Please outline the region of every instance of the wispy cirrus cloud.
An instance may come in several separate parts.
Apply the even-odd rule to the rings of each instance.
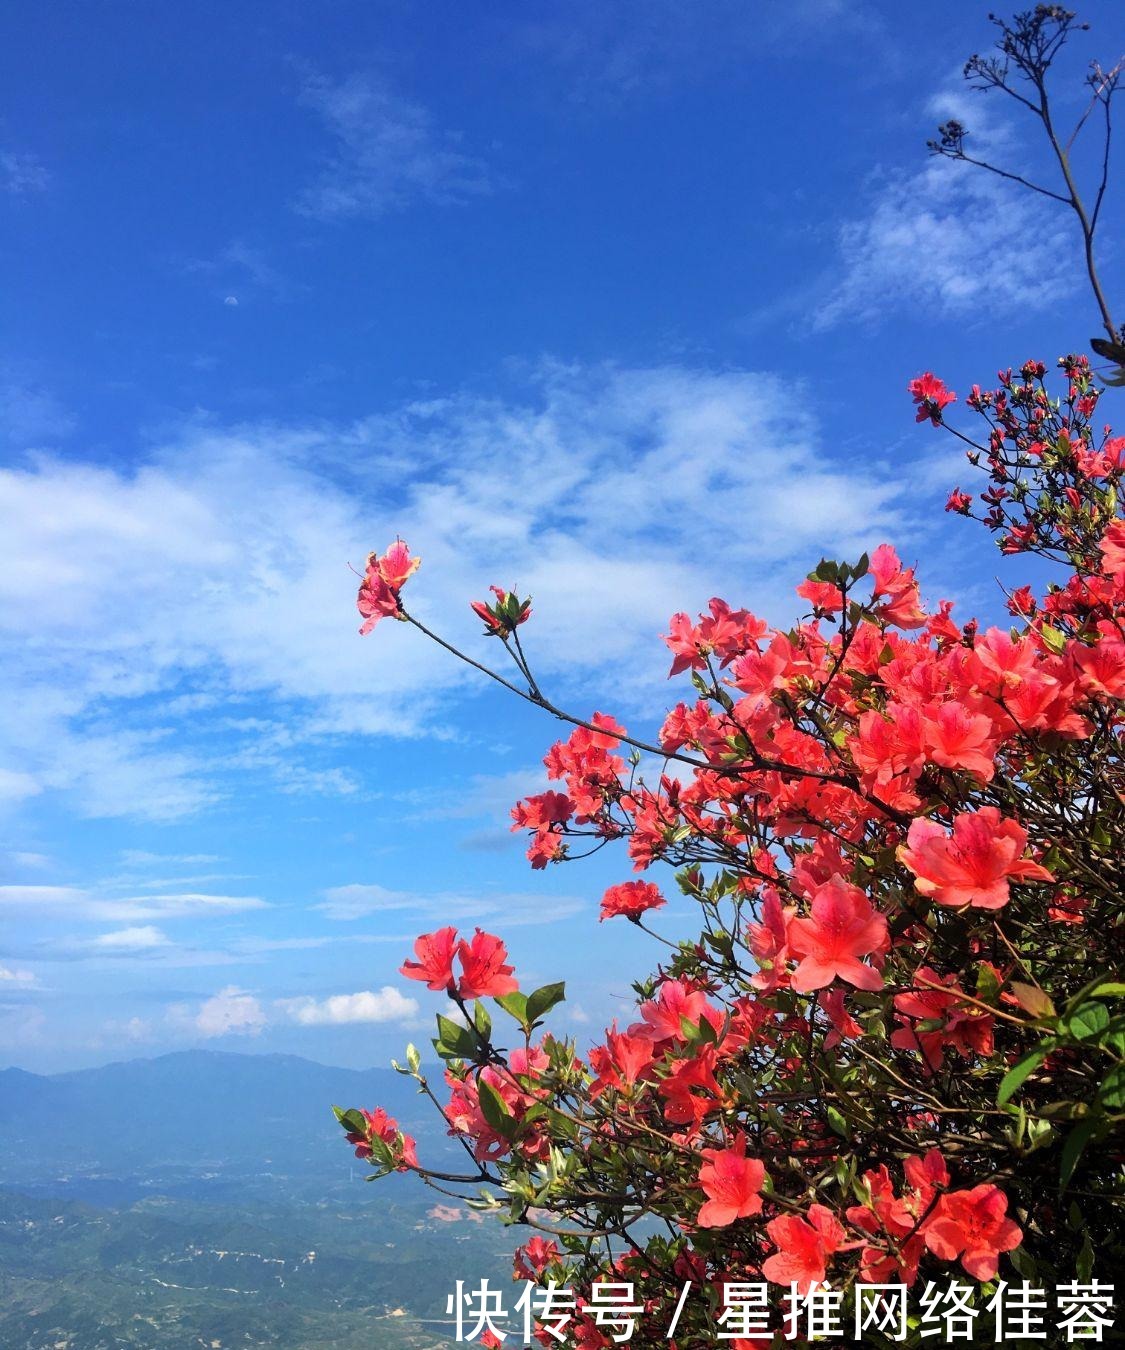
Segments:
[[[1069,275],[1056,260],[1075,244],[1069,235],[1070,223],[1056,204],[1011,185],[976,167],[933,156],[914,172],[876,170],[868,186],[866,211],[842,222],[838,235],[839,262],[820,302],[813,307],[813,325],[823,330],[845,322],[877,323],[905,311],[952,317],[983,316],[1055,304],[1073,288]],[[926,111],[933,124],[953,117],[974,127],[973,154],[1008,160],[1015,152],[1004,124],[991,118],[978,98],[970,106],[962,93],[944,93],[931,100]]]
[[[16,850],[3,855],[5,863],[12,867],[25,871],[38,871],[51,867],[52,861],[48,855],[34,851]]]
[[[125,849],[120,852],[120,861],[124,866],[132,868],[142,868],[175,864],[186,865],[213,864],[222,860],[218,855],[201,853],[189,854],[165,854],[155,853],[147,850]]]
[[[169,946],[171,941],[162,930],[152,925],[133,926],[99,935],[89,940],[88,947],[95,952],[130,953],[155,950]]]
[[[258,296],[285,303],[304,293],[305,287],[288,276],[273,263],[265,250],[236,238],[212,257],[187,259],[180,264],[187,273],[197,277],[210,287],[216,299],[236,308],[247,296]]]
[[[51,174],[41,160],[33,153],[0,148],[0,189],[12,196],[26,197],[46,191],[51,182]]]
[[[28,773],[0,767],[0,802],[18,802],[37,795],[43,790],[43,786],[35,777]]]
[[[8,913],[30,918],[70,917],[82,920],[130,922],[151,919],[231,915],[268,908],[267,901],[255,896],[234,896],[204,893],[154,894],[119,897],[105,895],[85,888],[44,885],[1,885],[0,890],[0,914]]]
[[[423,894],[393,890],[374,883],[354,883],[326,889],[323,899],[312,907],[331,920],[348,922],[379,915],[400,912],[423,918],[454,924],[502,918],[506,927],[547,924],[571,917],[588,907],[580,897],[551,895],[549,904],[545,904],[543,892],[446,892]]]
[[[0,472],[0,640],[10,697],[0,703],[0,758],[12,797],[62,796],[79,815],[175,820],[214,805],[253,780],[283,791],[338,795],[356,789],[356,775],[332,758],[345,737],[431,735],[472,676],[401,625],[360,640],[348,565],[401,533],[424,557],[410,600],[420,616],[471,647],[480,639],[466,602],[498,580],[534,593],[533,663],[559,693],[611,674],[617,704],[657,712],[666,696],[666,654],[658,639],[672,610],[704,607],[711,594],[724,593],[779,621],[793,613],[792,585],[826,551],[848,554],[912,528],[900,471],[885,473],[875,454],[836,460],[824,442],[816,417],[787,384],[765,374],[668,366],[638,369],[547,363],[525,371],[522,392],[504,399],[468,394],[415,402],[348,424],[186,424],[131,468],[40,455]],[[489,788],[489,803],[519,795],[526,788],[511,781]],[[437,802],[437,809],[465,814],[468,805]],[[722,555],[701,545],[721,537]]]
[[[28,969],[10,967],[0,963],[0,994],[9,994],[15,991],[28,990],[35,988],[38,982],[36,974]]]
[[[438,127],[431,112],[423,105],[398,94],[384,76],[373,72],[357,72],[337,81],[311,72],[302,82],[300,102],[318,115],[335,140],[335,148],[317,177],[300,194],[295,204],[301,214],[324,221],[375,219],[419,202],[442,206],[462,204],[493,191],[493,176],[484,160],[463,150],[456,134]]]
[[[667,91],[684,83],[704,79],[734,67],[744,71],[758,61],[790,57],[793,50],[829,42],[844,49],[849,40],[862,40],[868,52],[878,42],[881,56],[888,49],[882,20],[866,0],[794,0],[782,10],[746,4],[743,0],[711,0],[688,6],[680,0],[622,0],[611,6],[595,0],[563,0],[549,7],[530,9],[512,29],[515,48],[558,67],[568,75],[567,96],[574,103],[611,103]]]

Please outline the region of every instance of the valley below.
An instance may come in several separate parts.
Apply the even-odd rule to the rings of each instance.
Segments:
[[[449,1141],[418,1111],[416,1098],[394,1073],[333,1070],[289,1057],[221,1055],[195,1052],[49,1078],[0,1072],[0,1344],[7,1350],[173,1350],[268,1346],[289,1350],[430,1350],[453,1343],[444,1304],[457,1279],[507,1286],[517,1235],[403,1176],[362,1184],[368,1170],[353,1159],[330,1112],[332,1103],[386,1105],[417,1128],[432,1156],[449,1150]]]

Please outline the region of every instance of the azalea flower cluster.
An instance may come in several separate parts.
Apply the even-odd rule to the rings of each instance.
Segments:
[[[444,1101],[413,1049],[404,1068],[435,1101],[472,1162],[463,1174],[429,1169],[384,1117],[342,1112],[349,1140],[383,1172],[409,1167],[472,1203],[543,1231],[516,1253],[518,1277],[586,1286],[598,1279],[630,1280],[651,1317],[640,1343],[668,1345],[663,1321],[686,1280],[709,1294],[698,1325],[680,1324],[672,1345],[701,1344],[726,1282],[839,1287],[969,1276],[988,1290],[999,1277],[1086,1279],[1125,1263],[1121,1218],[1125,1145],[1125,781],[1121,753],[1125,689],[1125,521],[1117,514],[1125,441],[1089,427],[1098,396],[1083,358],[1063,359],[1064,395],[1052,398],[1038,362],[967,401],[989,421],[987,439],[968,453],[988,474],[984,520],[1005,553],[1036,553],[1060,566],[1046,587],[1021,584],[1008,597],[1012,628],[957,622],[950,603],[925,604],[915,572],[886,543],[852,563],[823,561],[796,590],[807,616],[784,631],[716,597],[699,617],[674,614],[666,638],[673,677],[692,684],[648,740],[605,713],[568,717],[542,694],[513,635],[527,604],[502,591],[486,617],[526,684],[507,686],[574,726],[543,760],[551,787],[518,803],[511,814],[535,869],[566,861],[574,845],[617,844],[633,871],[603,894],[599,920],[655,926],[671,885],[696,906],[700,924],[636,990],[636,1013],[586,1047],[545,1024],[563,987],[520,992],[500,938],[445,929],[421,937],[402,973],[452,1000],[433,1044],[444,1063]],[[359,608],[367,616],[380,585],[393,592],[396,615],[414,623],[398,592],[416,561],[398,544],[365,577]],[[920,420],[944,427],[955,397],[930,373],[910,384]],[[578,1316],[568,1345],[610,1345],[593,1318]],[[507,1052],[484,1000],[513,1024],[520,1045]],[[654,776],[640,773],[641,755],[664,760]],[[950,505],[970,515],[973,501],[958,490]],[[769,1337],[731,1342],[764,1350]]]

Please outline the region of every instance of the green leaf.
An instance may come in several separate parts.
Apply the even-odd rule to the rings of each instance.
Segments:
[[[565,982],[560,982],[546,985],[535,991],[527,999],[527,1021],[532,1024],[538,1021],[559,1003],[565,1000]]]
[[[1110,1019],[1108,1010],[1104,1004],[1099,1002],[1088,1002],[1083,1004],[1066,1018],[1064,1029],[1069,1035],[1080,1040],[1087,1040],[1098,1036],[1109,1025]]]
[[[496,997],[494,1002],[523,1026],[527,1026],[527,997],[524,993],[517,991],[512,993]]]
[[[1096,997],[1120,997],[1125,996],[1125,983],[1111,981],[1099,984],[1089,992]]]
[[[836,1107],[829,1105],[826,1112],[829,1125],[840,1136],[845,1139],[850,1138],[850,1132],[846,1118]]]
[[[1073,1174],[1084,1150],[1089,1142],[1098,1122],[1091,1120],[1086,1120],[1075,1126],[1068,1134],[1062,1148],[1060,1159],[1060,1190],[1065,1189]]]
[[[1089,1282],[1093,1271],[1094,1263],[1094,1250],[1088,1229],[1084,1234],[1084,1240],[1076,1261],[1076,1274],[1081,1282]]]
[[[381,1164],[388,1167],[393,1167],[396,1163],[389,1143],[376,1134],[369,1136],[368,1142],[372,1150],[371,1159],[376,1160]]]
[[[338,1121],[347,1133],[366,1134],[367,1126],[361,1112],[357,1109],[353,1108],[343,1111],[334,1105],[333,1110]]]
[[[489,1038],[492,1026],[491,1018],[484,1004],[478,1000],[474,1003],[473,1018],[479,1037],[486,1042]]]
[[[1045,644],[1056,654],[1061,654],[1066,647],[1066,636],[1063,632],[1048,625],[1044,624],[1040,626],[1039,633]]]
[[[1046,1051],[1040,1049],[1028,1052],[1006,1073],[1000,1085],[997,1095],[997,1106],[1003,1107],[1019,1089],[1032,1072],[1041,1065],[1046,1057]]]
[[[408,1044],[406,1052],[408,1065],[412,1073],[416,1075],[419,1071],[420,1067],[420,1054],[416,1047],[412,1044]]]
[[[1101,1103],[1108,1108],[1115,1111],[1125,1107],[1125,1063],[1118,1063],[1110,1071],[1100,1086],[1098,1093],[1098,1098]]]
[[[982,1001],[991,1005],[995,1004],[1000,990],[1000,982],[995,969],[991,964],[983,962],[977,967],[976,992],[976,997]]]
[[[1009,1258],[1017,1272],[1027,1280],[1034,1280],[1037,1268],[1034,1260],[1021,1246],[1009,1252]]]
[[[1102,994],[1109,997],[1116,996],[1118,990],[1125,991],[1125,985],[1118,985],[1110,976],[1100,975],[1089,982],[1074,994],[1067,1002],[1065,1010],[1066,1014],[1071,1013],[1089,999]],[[1099,822],[1095,822],[1091,831],[1091,839],[1102,827]]]
[[[477,1037],[471,1029],[460,1024],[438,1013],[437,1020],[439,1036],[434,1042],[435,1048],[443,1058],[475,1058],[478,1047]]]
[[[502,1134],[506,1134],[513,1122],[505,1102],[498,1092],[486,1080],[482,1078],[477,1080],[478,1096],[482,1114],[489,1125]]]

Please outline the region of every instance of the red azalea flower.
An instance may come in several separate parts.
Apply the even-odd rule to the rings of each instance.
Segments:
[[[918,407],[916,421],[920,422],[929,419],[935,427],[942,422],[942,410],[956,399],[956,394],[948,390],[943,381],[929,371],[909,382],[908,390]]]
[[[408,546],[402,540],[396,540],[381,558],[373,552],[368,556],[366,568],[357,596],[357,607],[365,620],[359,631],[361,635],[368,635],[383,617],[399,617],[399,590],[420,565],[420,558],[411,557]]]
[[[764,1166],[759,1160],[746,1158],[746,1137],[740,1133],[731,1146],[721,1149],[704,1149],[701,1154],[705,1160],[699,1175],[700,1185],[708,1199],[700,1209],[696,1222],[699,1227],[725,1227],[739,1219],[757,1214],[763,1208],[760,1192],[765,1176]]]
[[[551,1263],[560,1257],[560,1249],[553,1240],[546,1240],[537,1234],[515,1252],[514,1271],[516,1278],[534,1282]]]
[[[630,919],[638,919],[644,913],[667,903],[656,884],[639,881],[632,881],[612,886],[607,889],[601,901],[599,922],[611,917],[624,916]]]
[[[505,964],[508,954],[502,939],[484,932],[478,926],[471,941],[461,940],[457,947],[457,955],[464,972],[457,987],[460,998],[467,1000],[483,997],[499,997],[518,990],[518,982],[512,978],[513,967]]]
[[[876,990],[883,988],[882,975],[860,959],[886,946],[888,939],[887,920],[875,911],[866,895],[837,874],[817,890],[813,900],[809,917],[791,919],[788,931],[789,949],[800,961],[791,978],[792,987],[800,993],[808,993],[827,986],[839,978],[861,989]]]
[[[1021,858],[1027,843],[1027,833],[1016,821],[1003,818],[996,807],[985,807],[975,812],[962,813],[954,818],[952,836],[931,819],[916,819],[910,827],[906,845],[899,848],[898,857],[915,875],[915,889],[940,904],[955,907],[970,906],[983,909],[999,909],[1009,901],[1009,881],[1053,880],[1051,873],[1037,863]]]
[[[389,587],[397,592],[420,566],[421,558],[411,556],[409,548],[403,540],[396,540],[376,563],[380,575]]]
[[[399,972],[408,978],[423,981],[433,991],[451,991],[456,985],[452,964],[457,947],[457,930],[450,926],[428,934],[424,934],[415,939],[414,948],[418,961],[405,961]]]
[[[1110,524],[1103,535],[1099,547],[1107,575],[1118,577],[1125,573],[1125,520],[1117,519]]]
[[[999,1254],[1017,1248],[1022,1240],[1022,1232],[1016,1223],[1006,1217],[1007,1197],[995,1185],[984,1184],[967,1191],[953,1192],[942,1197],[932,1219],[926,1224],[924,1232],[927,1248],[941,1259],[951,1261],[960,1257],[962,1266],[968,1274],[982,1281],[992,1280],[997,1274]]]
[[[806,1219],[791,1214],[780,1217],[767,1224],[767,1232],[779,1250],[762,1264],[762,1272],[769,1281],[787,1286],[795,1283],[799,1293],[807,1294],[812,1285],[824,1280],[829,1259],[839,1248],[845,1237],[843,1226],[825,1206],[813,1203],[809,1208]]]

